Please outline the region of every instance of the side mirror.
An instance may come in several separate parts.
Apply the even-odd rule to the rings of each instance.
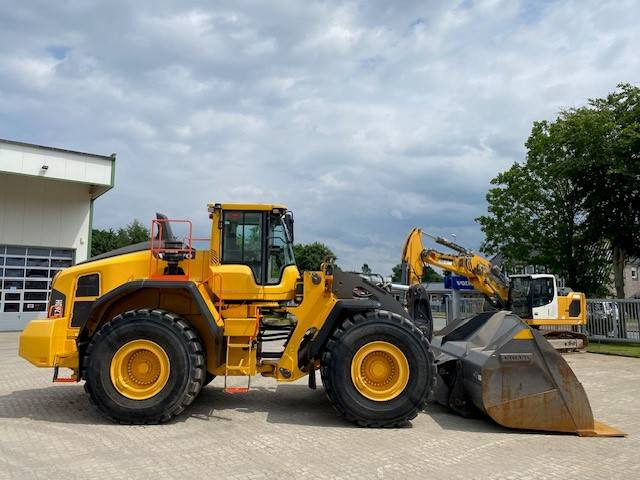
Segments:
[[[287,211],[284,216],[284,221],[288,231],[290,237],[289,239],[293,244],[294,240],[294,223],[293,212],[289,211]]]

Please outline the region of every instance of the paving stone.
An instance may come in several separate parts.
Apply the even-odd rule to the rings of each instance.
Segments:
[[[516,480],[561,479],[640,479],[640,359],[588,354],[570,354],[566,358],[586,388],[596,418],[628,432],[628,438],[579,438],[574,436],[525,433],[506,430],[483,419],[463,419],[436,405],[420,415],[407,428],[377,430],[356,427],[340,419],[326,400],[319,381],[317,391],[308,390],[306,380],[282,385],[270,379],[256,378],[253,389],[248,395],[224,395],[221,378],[213,381],[184,413],[169,423],[156,426],[121,426],[105,421],[90,404],[81,384],[51,384],[52,370],[35,368],[17,356],[18,333],[0,333],[0,479],[121,479],[225,478],[234,479],[484,479]]]

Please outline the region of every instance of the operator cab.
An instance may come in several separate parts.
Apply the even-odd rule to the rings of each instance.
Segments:
[[[285,292],[293,291],[299,274],[296,267],[293,249],[293,214],[283,206],[272,205],[216,204],[210,207],[213,221],[212,230],[212,249],[214,261],[211,266],[213,273],[224,273],[224,298],[228,299],[237,296],[248,299],[259,297],[277,300],[284,299]]]
[[[557,318],[558,313],[557,292],[557,288],[554,275],[548,274],[533,274],[529,275],[516,275],[510,276],[509,298],[512,312],[522,318],[535,319],[542,319]]]
[[[295,264],[292,233],[293,222],[291,212],[283,212],[277,208],[269,212],[261,212],[239,211],[235,210],[223,211],[222,232],[222,264],[231,264],[246,265],[250,267],[257,285],[279,284],[283,270],[286,266]]]

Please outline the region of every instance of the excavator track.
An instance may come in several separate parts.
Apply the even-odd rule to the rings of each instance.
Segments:
[[[585,352],[589,342],[587,335],[577,332],[562,330],[541,330],[540,332],[549,343],[558,351],[562,353],[579,352]]]

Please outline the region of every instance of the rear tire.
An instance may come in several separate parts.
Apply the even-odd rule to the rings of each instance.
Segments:
[[[340,327],[336,329],[326,346],[321,359],[321,375],[326,394],[337,411],[348,420],[367,427],[393,427],[405,425],[426,406],[427,398],[435,386],[435,367],[428,341],[412,322],[402,316],[386,311],[374,311],[364,314],[358,314],[346,319]],[[387,371],[392,372],[408,371],[408,379],[401,373],[388,380],[390,385],[397,384],[398,388],[378,394],[375,389],[380,388],[375,381],[367,380],[373,385],[369,391],[361,386],[362,381],[354,375],[354,363],[364,355],[366,360],[367,347],[386,349],[377,354],[393,358]],[[387,382],[383,378],[380,383]]]
[[[117,423],[153,424],[166,421],[182,412],[197,396],[205,380],[205,358],[200,340],[189,324],[179,316],[162,310],[143,310],[130,311],[117,316],[95,333],[87,349],[83,362],[83,371],[86,379],[85,388],[91,400],[104,415]],[[131,373],[132,365],[139,367],[139,374]],[[134,347],[133,353],[126,353],[130,346]],[[163,372],[156,375],[158,368]],[[150,350],[145,350],[145,345],[149,346]]]

